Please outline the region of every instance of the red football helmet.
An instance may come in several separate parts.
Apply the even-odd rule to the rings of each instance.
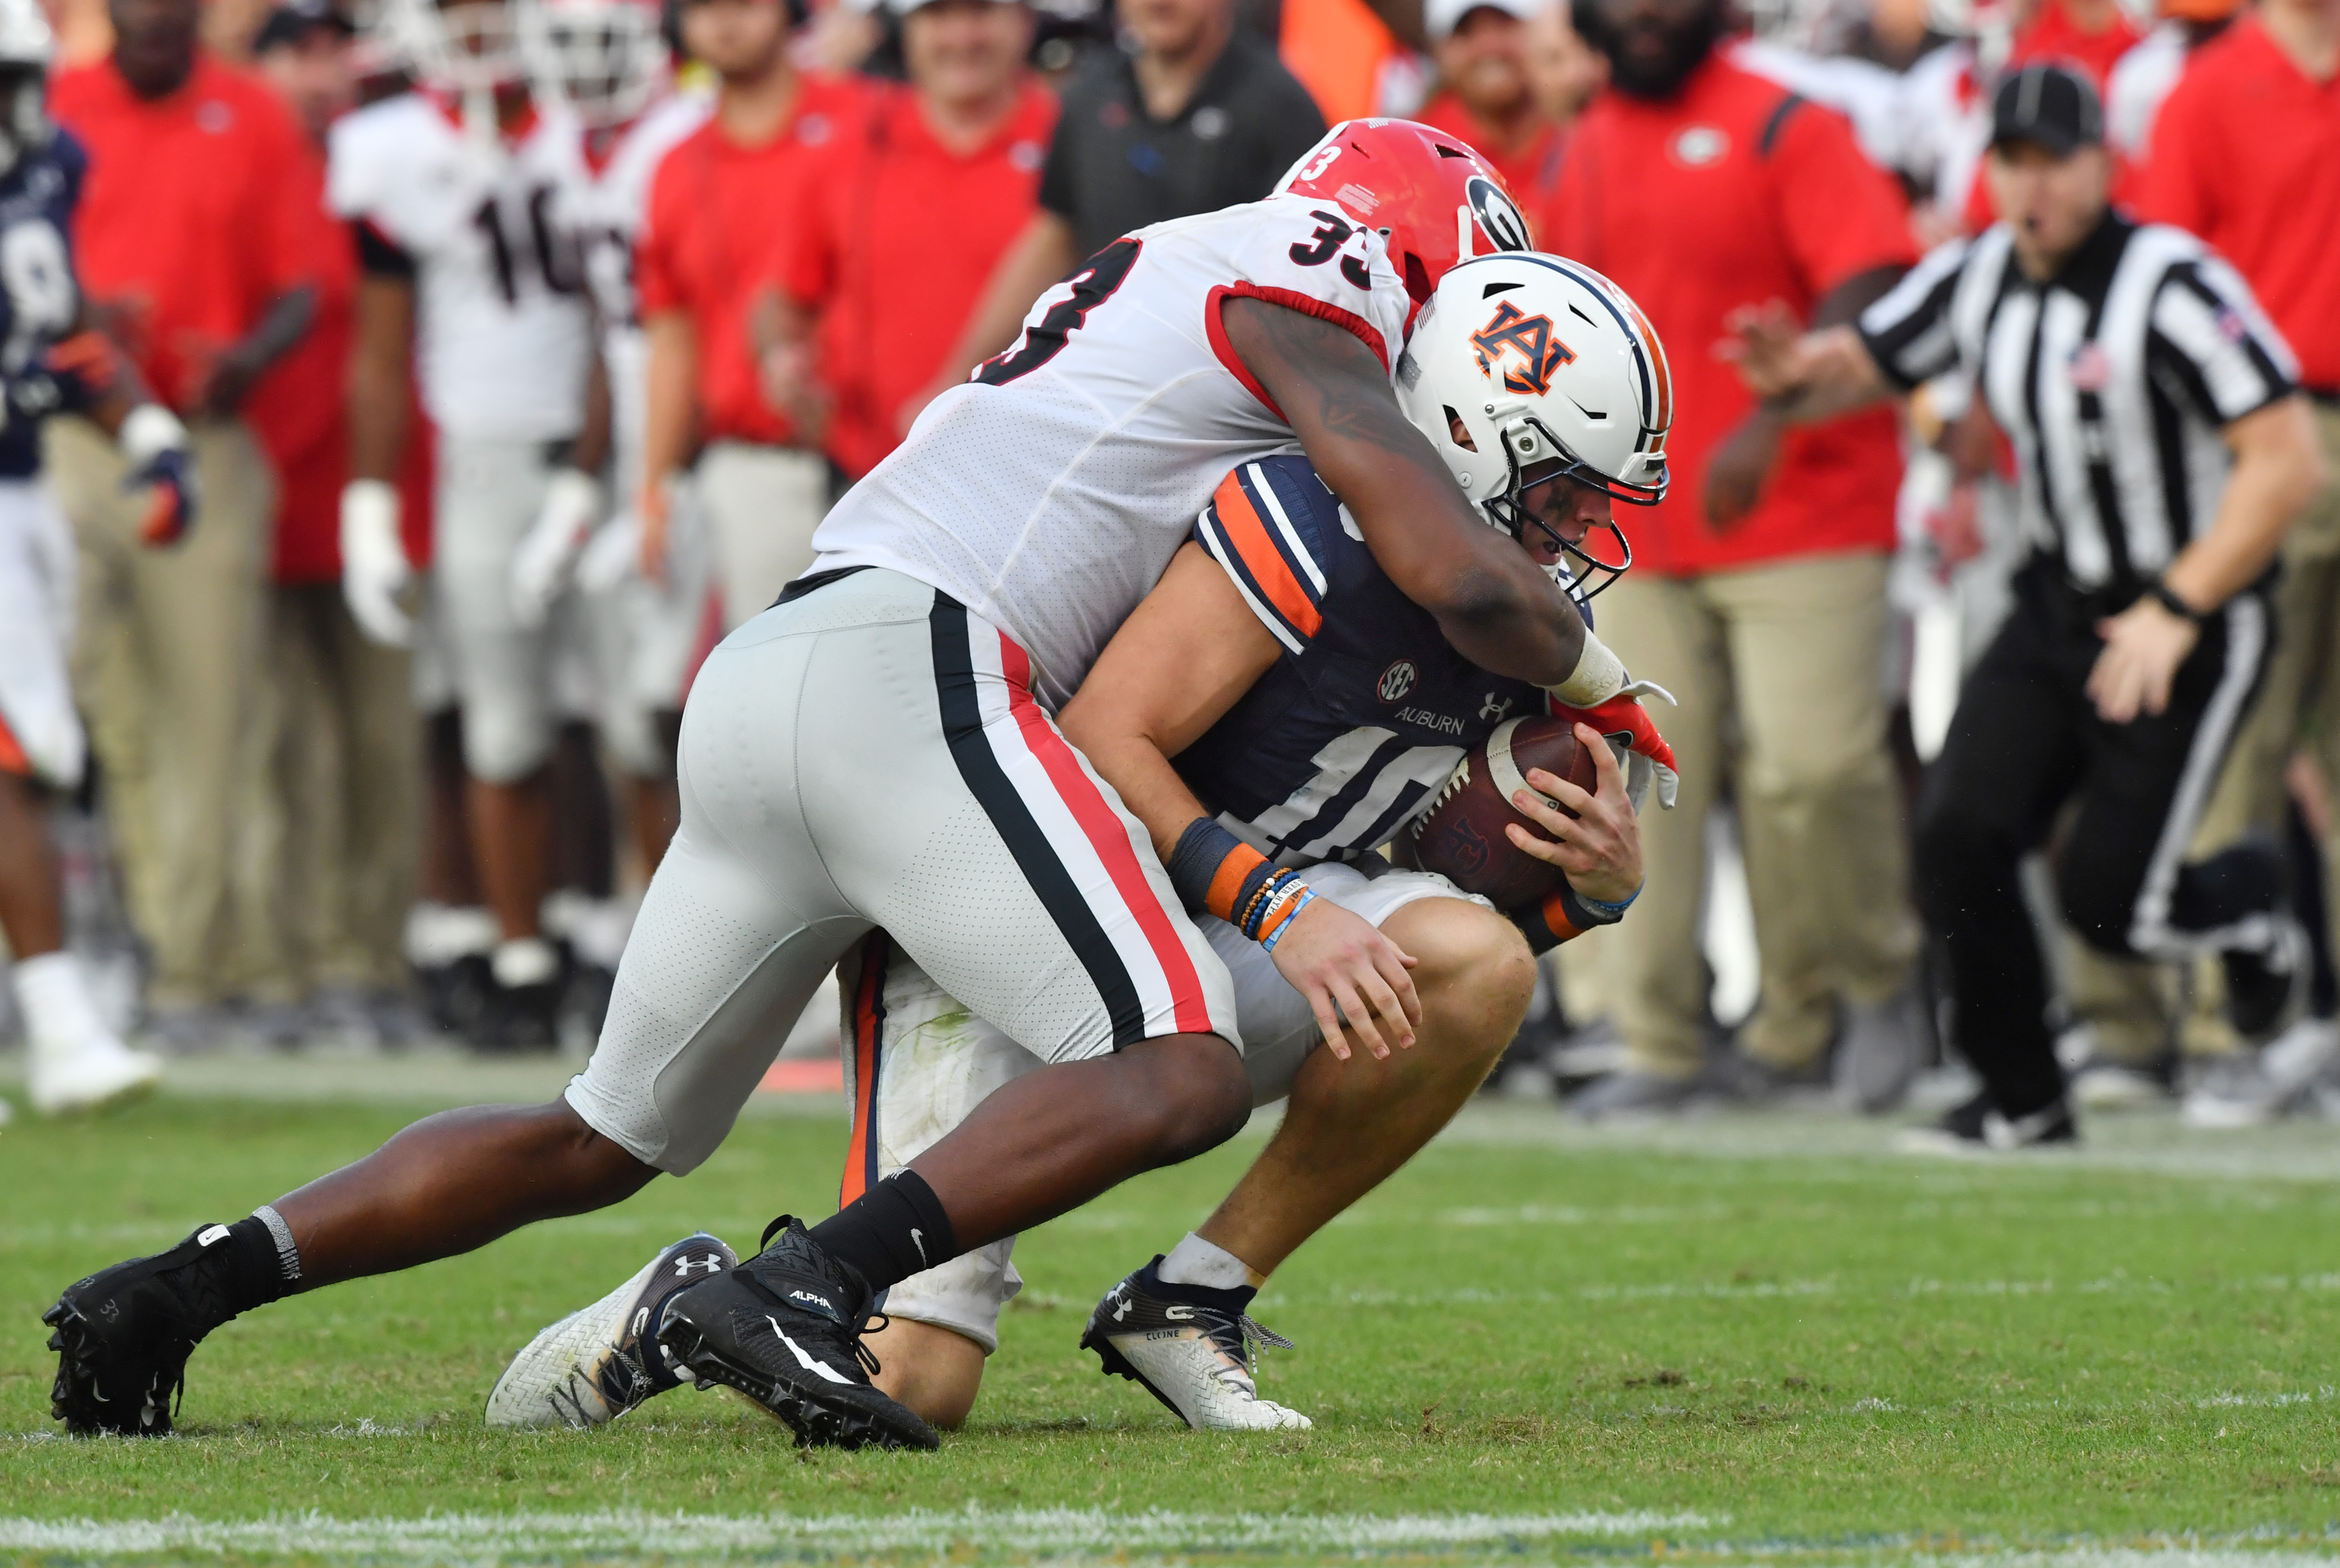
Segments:
[[[1330,202],[1387,237],[1388,253],[1417,307],[1425,301],[1449,268],[1472,257],[1534,248],[1528,224],[1492,166],[1463,141],[1424,124],[1403,120],[1375,118],[1346,121],[1337,124],[1278,182],[1273,194],[1294,194]]]

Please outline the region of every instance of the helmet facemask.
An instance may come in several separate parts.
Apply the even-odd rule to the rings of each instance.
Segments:
[[[1603,493],[1615,503],[1650,507],[1661,498],[1665,488],[1662,471],[1652,488],[1610,477],[1581,459],[1532,410],[1519,410],[1498,426],[1509,479],[1501,493],[1480,502],[1492,522],[1527,549],[1535,549],[1532,541],[1538,533],[1559,549],[1563,559],[1552,564],[1556,582],[1564,570],[1572,594],[1588,601],[1619,580],[1632,565],[1630,540],[1614,516],[1590,528],[1582,541],[1570,541],[1529,502],[1530,493],[1561,480]],[[1613,550],[1588,549],[1597,534],[1606,531],[1613,541]]]

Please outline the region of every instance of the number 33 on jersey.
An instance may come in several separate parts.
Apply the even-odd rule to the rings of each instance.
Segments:
[[[471,136],[436,97],[416,91],[383,100],[344,117],[332,129],[327,201],[337,214],[361,223],[411,263],[416,288],[420,382],[424,406],[437,425],[497,440],[552,440],[572,435],[580,423],[590,348],[590,321],[573,216],[587,183],[581,127],[569,110],[540,104],[525,130],[491,144]]]

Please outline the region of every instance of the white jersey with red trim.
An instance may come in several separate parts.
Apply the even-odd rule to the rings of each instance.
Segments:
[[[638,487],[646,411],[647,342],[640,323],[634,277],[635,243],[645,220],[650,180],[668,152],[702,125],[712,110],[712,96],[698,91],[666,95],[617,134],[605,159],[590,170],[586,183],[576,192],[569,225],[580,236],[585,278],[600,327],[600,342],[611,402],[613,451],[620,494],[630,496]]]
[[[836,505],[815,536],[815,571],[860,565],[890,568],[941,590],[1010,634],[1032,658],[1035,690],[1052,710],[1069,697],[1111,635],[1154,584],[1229,470],[1295,445],[1293,430],[1244,370],[1224,334],[1218,311],[1227,296],[1264,297],[1338,323],[1366,342],[1387,369],[1402,350],[1415,307],[1376,233],[1315,198],[1288,195],[1149,227],[1108,245],[1036,303],[1017,342],[925,410],[904,443]]]
[[[566,108],[544,104],[521,136],[500,140],[473,136],[434,98],[409,92],[360,109],[334,124],[329,144],[328,204],[337,215],[363,222],[411,261],[415,274],[419,376],[423,406],[439,427],[495,440],[550,441],[574,436],[582,425],[592,342],[581,259],[568,215],[587,178],[580,124]]]

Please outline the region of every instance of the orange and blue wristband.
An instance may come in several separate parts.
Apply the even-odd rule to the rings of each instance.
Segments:
[[[1188,910],[1216,915],[1271,952],[1291,921],[1316,896],[1294,872],[1274,865],[1257,849],[1207,817],[1198,817],[1184,830],[1165,867],[1175,889]]]

